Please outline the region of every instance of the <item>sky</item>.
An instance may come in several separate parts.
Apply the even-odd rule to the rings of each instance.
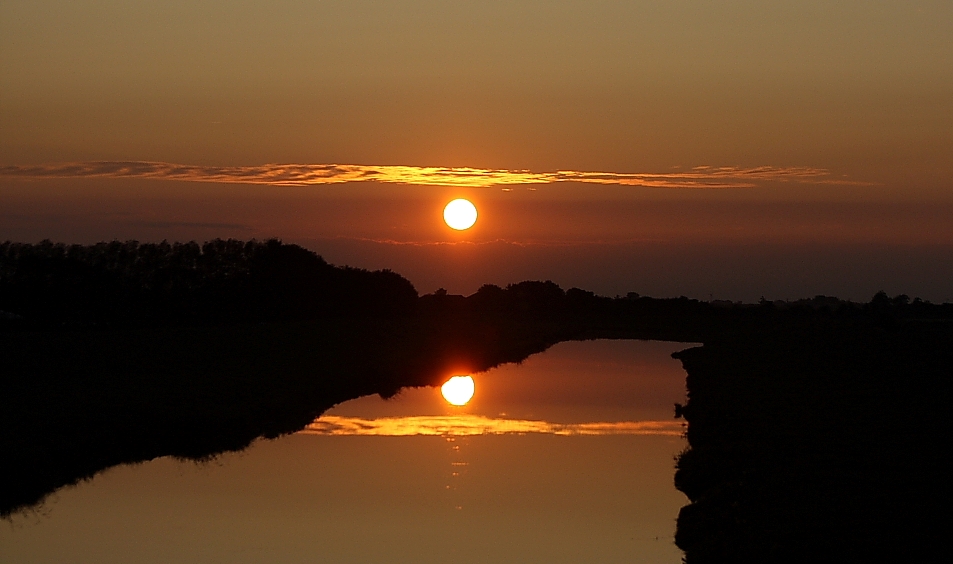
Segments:
[[[0,240],[90,243],[105,240],[171,241],[277,237],[313,250],[335,264],[394,270],[408,277],[422,294],[440,288],[467,295],[484,284],[546,279],[612,296],[625,293],[750,301],[830,295],[866,301],[878,290],[953,302],[953,5],[948,1],[755,2],[537,1],[168,1],[160,2],[8,0],[0,4]],[[469,197],[480,213],[471,230],[455,232],[442,224],[441,209],[453,197]]]

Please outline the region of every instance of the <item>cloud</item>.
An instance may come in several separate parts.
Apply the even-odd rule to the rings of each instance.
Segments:
[[[460,240],[456,241],[424,240],[403,240],[363,237],[337,236],[332,237],[313,239],[317,241],[349,241],[385,245],[409,247],[484,247],[488,246],[531,247],[549,247],[558,248],[604,246],[616,246],[622,244],[656,243],[667,242],[666,238],[653,237],[625,238],[608,240],[598,239],[534,239],[514,240],[501,238],[485,240]]]
[[[314,421],[298,433],[319,435],[348,436],[411,436],[418,435],[439,436],[450,435],[459,436],[539,433],[558,435],[637,435],[680,436],[684,431],[681,423],[673,421],[638,421],[562,424],[543,421],[490,418],[474,415],[454,415],[450,416],[431,416],[387,417],[375,419],[335,416],[324,416]]]
[[[185,228],[212,229],[227,229],[243,231],[253,231],[256,229],[249,225],[234,223],[204,222],[172,221],[147,221],[138,223],[146,227],[164,229],[179,227]]]
[[[716,189],[753,188],[766,181],[866,185],[862,182],[832,179],[828,170],[809,167],[696,167],[689,170],[664,173],[629,173],[576,171],[534,172],[526,170],[401,166],[391,165],[288,164],[219,167],[140,161],[97,161],[26,166],[14,165],[0,166],[0,177],[41,178],[147,178],[182,181],[265,185],[272,186],[309,186],[355,182],[373,182],[398,184],[467,187],[502,187],[542,185],[569,182],[609,185],[678,189]]]

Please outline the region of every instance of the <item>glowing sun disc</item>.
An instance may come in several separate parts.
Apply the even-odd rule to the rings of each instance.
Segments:
[[[474,205],[469,201],[465,199],[455,199],[447,204],[443,213],[444,219],[448,226],[456,230],[464,230],[473,226],[477,218],[477,211]]]
[[[454,376],[441,386],[441,392],[444,398],[452,405],[461,406],[467,404],[474,394],[475,389],[474,382],[471,376]]]

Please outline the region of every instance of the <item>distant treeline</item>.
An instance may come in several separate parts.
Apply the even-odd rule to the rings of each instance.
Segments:
[[[333,266],[311,251],[275,240],[246,241],[217,239],[200,245],[196,242],[144,244],[135,241],[100,243],[93,245],[68,245],[46,241],[36,244],[5,242],[0,247],[0,316],[33,324],[53,323],[82,326],[173,323],[243,322],[311,319],[327,316],[390,316],[408,313],[415,308],[417,293],[412,284],[397,273]]]
[[[827,323],[847,329],[859,325],[896,330],[905,322],[953,320],[953,303],[936,304],[902,295],[891,297],[881,290],[867,303],[858,303],[827,296],[783,302],[762,300],[756,304],[701,301],[684,297],[659,299],[640,295],[634,292],[613,298],[598,296],[591,292],[575,288],[564,290],[551,281],[526,281],[505,286],[485,285],[470,296],[451,295],[442,290],[418,298],[418,314],[475,324],[497,324],[501,321],[544,324],[551,329],[563,328],[575,338],[603,338],[607,337],[656,339],[689,342],[702,342],[758,327],[781,324],[790,327]]]
[[[104,242],[92,245],[69,245],[47,241],[36,244],[0,242],[0,327],[104,327],[311,320],[329,317],[404,317],[411,315],[444,318],[456,323],[511,320],[573,326],[575,331],[595,323],[602,332],[616,325],[628,332],[641,327],[659,338],[700,341],[712,331],[724,331],[726,322],[815,316],[870,321],[889,325],[903,319],[953,319],[953,304],[937,305],[903,295],[891,298],[881,291],[868,303],[860,304],[822,295],[793,302],[704,302],[687,298],[655,299],[630,293],[623,297],[609,298],[576,288],[564,290],[551,281],[526,281],[506,286],[485,285],[471,296],[450,295],[444,290],[420,297],[410,281],[389,270],[373,271],[331,265],[312,251],[276,240],[250,241],[216,239],[205,243],[174,243]]]

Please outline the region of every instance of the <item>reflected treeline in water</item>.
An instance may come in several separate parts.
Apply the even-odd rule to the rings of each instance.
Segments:
[[[35,504],[50,492],[112,466],[168,455],[199,459],[242,448],[258,437],[273,437],[303,429],[333,404],[368,394],[392,395],[405,386],[439,385],[451,374],[470,373],[521,360],[562,340],[629,337],[705,344],[679,354],[688,372],[689,402],[675,410],[687,418],[689,448],[679,459],[675,483],[692,501],[679,516],[677,538],[688,562],[858,559],[862,556],[904,548],[908,554],[939,549],[938,523],[927,512],[947,506],[942,486],[950,464],[937,430],[946,419],[953,352],[953,307],[879,294],[869,303],[857,304],[826,297],[784,303],[736,304],[628,296],[608,299],[579,289],[564,290],[550,282],[528,281],[502,288],[488,285],[466,298],[441,291],[421,297],[399,274],[331,266],[309,250],[277,242],[212,241],[203,245],[114,243],[87,246],[0,244],[0,380],[0,515]],[[549,428],[530,432],[584,432]]]

